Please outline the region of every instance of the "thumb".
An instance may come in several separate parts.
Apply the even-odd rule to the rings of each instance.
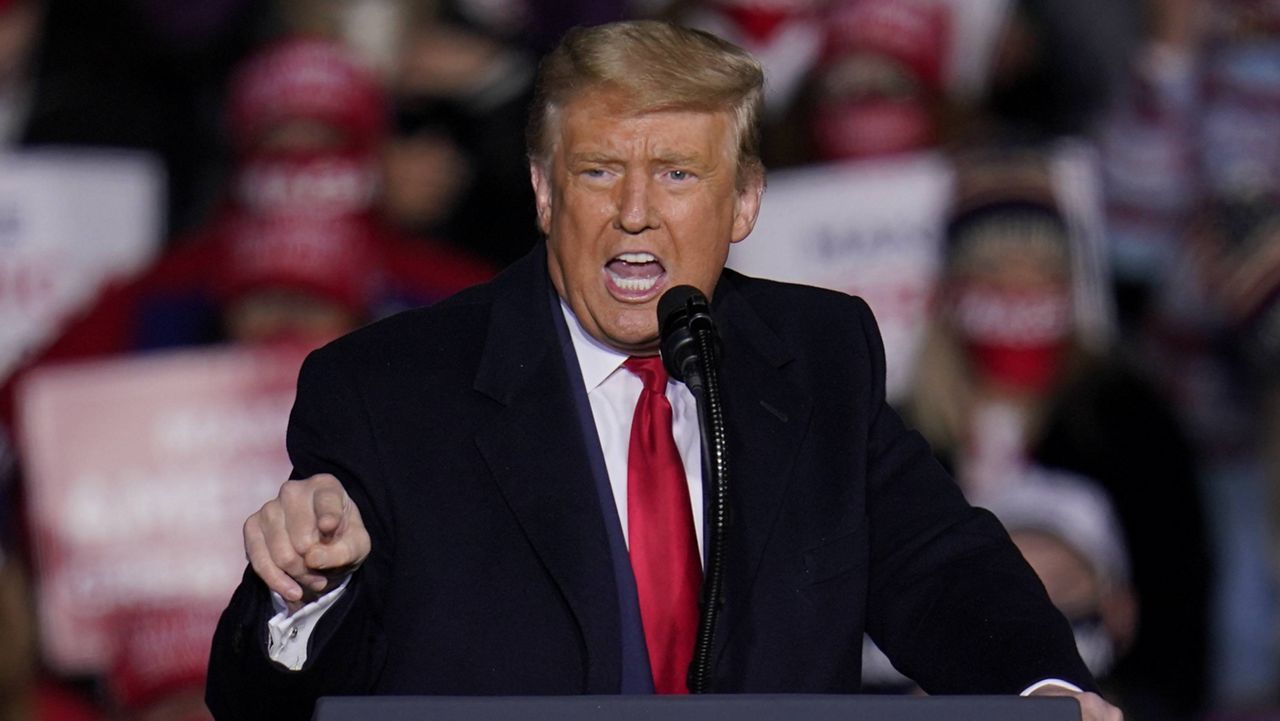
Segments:
[[[339,533],[333,533],[309,549],[305,557],[306,565],[310,568],[320,570],[355,569],[368,555],[372,546],[369,535],[363,524],[358,508],[352,503],[347,504],[345,521]]]
[[[316,522],[316,527],[322,539],[327,539],[332,537],[340,531],[348,505],[348,498],[341,488],[318,489],[313,498],[313,506]]]

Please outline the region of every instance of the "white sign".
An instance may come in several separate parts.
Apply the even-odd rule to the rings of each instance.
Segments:
[[[939,155],[927,154],[881,161],[865,161],[782,171],[771,174],[760,216],[751,236],[731,248],[728,266],[750,275],[834,289],[864,297],[874,312],[884,339],[887,362],[887,392],[891,400],[900,398],[912,375],[915,353],[928,317],[931,294],[938,270],[945,215],[949,206],[953,176],[950,165]]]
[[[9,375],[28,353],[32,353],[54,338],[67,315],[90,303],[106,280],[138,272],[156,253],[162,240],[165,182],[162,168],[151,156],[134,153],[59,149],[0,153],[0,381]]]

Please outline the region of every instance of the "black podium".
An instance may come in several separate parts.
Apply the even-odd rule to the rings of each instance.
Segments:
[[[1023,698],[1007,696],[950,696],[916,697],[861,695],[704,695],[696,696],[448,697],[325,697],[318,702],[312,721],[561,721],[1080,721],[1079,705],[1071,698]]]

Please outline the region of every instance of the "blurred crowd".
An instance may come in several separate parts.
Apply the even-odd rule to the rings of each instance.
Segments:
[[[183,348],[289,344],[308,349],[396,310],[429,303],[490,277],[538,243],[524,149],[525,118],[537,58],[573,25],[655,16],[704,28],[752,50],[767,68],[763,155],[770,170],[840,167],[887,168],[923,154],[942,158],[953,171],[926,323],[898,409],[928,439],[970,499],[999,516],[1075,630],[1082,653],[1112,699],[1135,721],[1280,719],[1280,203],[1280,3],[1270,0],[97,0],[0,0],[0,319],[23,291],[21,225],[6,206],[5,165],[25,156],[125,150],[153,157],[165,180],[154,210],[162,231],[144,268],[102,276],[78,303],[66,303],[0,375],[0,719],[206,719],[200,684],[213,620],[194,607],[115,609],[125,630],[100,669],[63,669],[41,650],[41,558],[28,521],[18,388],[30,374],[59,363]],[[1102,248],[1082,249],[1053,160],[1064,140],[1087,149]],[[911,693],[912,688],[867,641],[864,683],[879,693]],[[82,237],[72,252],[90,253],[98,237]]]

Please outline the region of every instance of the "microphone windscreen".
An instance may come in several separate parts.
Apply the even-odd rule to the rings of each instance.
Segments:
[[[668,322],[674,315],[686,308],[690,300],[705,307],[707,303],[705,296],[695,287],[687,285],[679,285],[671,288],[664,293],[658,301],[657,312],[660,329],[665,333]]]
[[[672,287],[658,300],[658,314],[661,356],[670,377],[686,383],[693,390],[702,387],[697,365],[698,352],[694,334],[710,332],[714,340],[718,341],[707,300],[698,289],[687,285]],[[713,357],[706,362],[715,362]]]

